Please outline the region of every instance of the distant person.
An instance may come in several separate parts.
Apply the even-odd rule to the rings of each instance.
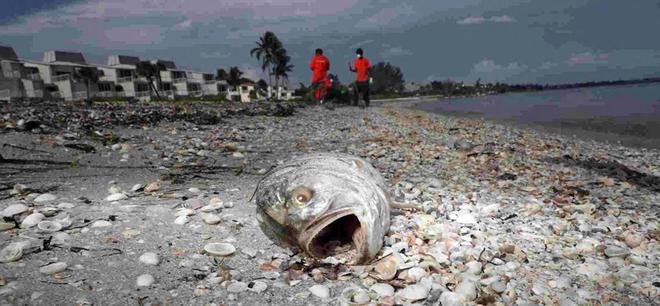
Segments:
[[[310,68],[312,71],[312,79],[311,81],[314,92],[314,96],[315,100],[321,104],[323,104],[323,100],[326,96],[330,85],[330,81],[328,78],[327,73],[330,67],[330,63],[327,57],[323,55],[323,50],[319,48],[320,49],[316,49],[315,54],[310,63]]]
[[[349,62],[349,70],[356,73],[356,80],[354,88],[356,96],[353,101],[353,105],[358,105],[359,101],[363,99],[366,107],[369,107],[370,102],[369,97],[369,88],[370,78],[369,74],[371,67],[370,63],[368,59],[364,57],[364,51],[359,47],[356,51],[356,55],[357,57],[354,62],[354,68]]]

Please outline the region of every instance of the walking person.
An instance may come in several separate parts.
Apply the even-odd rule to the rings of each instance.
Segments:
[[[321,104],[323,104],[325,96],[326,96],[328,91],[330,82],[328,78],[327,73],[330,67],[330,63],[327,57],[323,55],[323,50],[319,48],[320,49],[316,49],[315,54],[310,63],[310,68],[312,71],[312,77],[311,82],[315,100]]]
[[[359,47],[356,51],[356,55],[357,57],[354,62],[354,67],[349,62],[349,70],[352,72],[356,72],[356,79],[354,87],[354,91],[356,95],[353,100],[353,105],[357,106],[360,100],[364,100],[366,107],[369,107],[370,102],[369,97],[369,87],[370,79],[369,74],[371,67],[370,63],[368,59],[364,57],[364,51]]]

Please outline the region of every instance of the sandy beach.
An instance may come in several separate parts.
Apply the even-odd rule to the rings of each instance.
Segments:
[[[653,305],[660,295],[660,163],[660,150],[625,147],[484,121],[451,117],[409,109],[418,99],[376,103],[370,108],[274,105],[192,104],[175,109],[170,105],[97,107],[32,107],[16,105],[5,109],[0,120],[0,214],[0,305],[271,305],[406,304],[433,305]],[[339,151],[368,159],[387,180],[397,200],[418,205],[418,211],[394,211],[380,262],[359,266],[314,262],[270,242],[259,228],[250,198],[262,175],[282,161],[305,152]],[[230,243],[227,256],[212,256],[203,250],[208,243]]]

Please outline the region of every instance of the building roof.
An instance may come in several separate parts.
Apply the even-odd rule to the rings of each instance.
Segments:
[[[55,50],[45,52],[43,58],[43,62],[50,63],[57,62],[74,63],[78,64],[87,65],[87,63],[82,53],[78,52],[61,51]]]
[[[0,60],[11,60],[16,61],[19,59],[18,58],[13,48],[8,46],[0,46]]]
[[[23,63],[28,64],[44,65],[55,66],[64,66],[85,67],[95,67],[95,66],[87,64],[81,64],[77,63],[60,61],[46,62],[30,60],[23,60]]]
[[[122,55],[112,55],[108,57],[108,62],[107,64],[111,66],[116,66],[127,65],[136,66],[140,61],[139,57]]]

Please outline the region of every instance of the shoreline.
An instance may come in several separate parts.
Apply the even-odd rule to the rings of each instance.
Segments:
[[[44,212],[44,220],[52,221],[67,216],[73,224],[67,229],[48,234],[33,227],[0,231],[1,249],[11,242],[28,244],[19,260],[0,264],[0,275],[6,282],[0,300],[38,304],[110,303],[133,304],[138,300],[156,304],[301,305],[341,302],[342,291],[354,286],[369,291],[373,284],[392,289],[393,297],[375,290],[368,298],[375,303],[387,304],[420,302],[432,305],[453,298],[463,301],[510,304],[551,302],[572,305],[604,302],[646,306],[660,295],[657,285],[660,250],[657,214],[660,203],[660,151],[635,149],[575,139],[484,121],[452,117],[406,108],[415,101],[394,101],[368,108],[338,107],[332,110],[317,106],[295,108],[296,113],[278,117],[269,111],[236,111],[210,125],[191,117],[174,117],[147,125],[67,125],[68,129],[21,131],[6,129],[0,134],[3,150],[0,175],[4,177],[0,211],[18,203],[31,210],[14,215],[19,224],[33,211]],[[393,211],[390,228],[382,252],[395,252],[393,279],[378,279],[369,265],[356,267],[334,264],[313,265],[267,239],[260,229],[249,197],[267,169],[292,156],[319,151],[338,151],[366,158],[385,178],[396,200],[420,206],[416,212]],[[237,250],[228,257],[213,257],[203,251],[206,244],[214,242],[231,243]],[[63,270],[50,275],[39,270],[50,262],[66,263]],[[146,252],[156,253],[159,259],[155,267],[139,259]],[[153,285],[137,287],[136,280],[145,273],[154,277]],[[87,144],[95,149],[87,153],[72,144]],[[192,116],[202,116],[203,106],[193,106]],[[327,298],[318,297],[316,289],[329,291]],[[14,121],[14,114],[32,114],[14,109],[9,115]],[[24,185],[13,195],[9,194],[18,182]],[[111,114],[122,118],[125,107]]]

